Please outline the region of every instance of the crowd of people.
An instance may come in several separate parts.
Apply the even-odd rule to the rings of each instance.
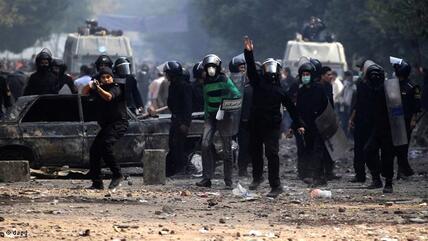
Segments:
[[[350,182],[365,183],[367,178],[366,166],[370,173],[372,181],[368,188],[383,188],[384,193],[393,193],[394,157],[398,159],[398,178],[405,178],[414,174],[407,157],[410,137],[421,111],[421,98],[428,98],[414,81],[410,81],[411,65],[404,60],[394,64],[394,79],[398,81],[402,104],[395,109],[390,107],[389,86],[392,80],[387,80],[384,68],[369,59],[360,64],[358,76],[347,70],[341,78],[328,66],[323,66],[319,60],[310,58],[300,64],[297,77],[293,77],[289,68],[285,67],[277,60],[270,58],[262,62],[256,61],[254,55],[254,43],[246,36],[243,45],[244,53],[230,60],[227,71],[218,55],[209,54],[191,68],[186,68],[179,61],[169,61],[155,68],[145,64],[132,73],[131,62],[123,56],[113,62],[108,55],[101,55],[94,62],[95,69],[85,65],[81,66],[79,76],[75,79],[67,73],[67,67],[62,60],[53,58],[49,50],[44,49],[35,58],[35,72],[27,79],[23,72],[0,72],[0,105],[6,110],[22,95],[60,94],[68,93],[94,96],[99,105],[98,122],[101,128],[90,150],[92,189],[103,189],[103,184],[100,172],[100,159],[104,160],[114,174],[109,188],[116,188],[124,178],[113,154],[112,147],[127,131],[126,105],[134,114],[152,116],[164,112],[171,112],[171,125],[169,139],[169,152],[166,158],[166,176],[172,176],[182,173],[189,163],[185,150],[186,137],[190,128],[193,112],[204,112],[205,122],[201,145],[203,170],[201,179],[196,186],[211,188],[218,158],[223,161],[225,187],[231,190],[233,183],[234,158],[237,159],[238,176],[247,176],[251,164],[253,180],[248,189],[255,191],[264,180],[264,155],[268,162],[268,180],[271,188],[268,197],[277,197],[282,191],[280,175],[279,141],[281,137],[295,137],[297,148],[297,165],[298,177],[304,182],[313,187],[326,185],[329,180],[340,179],[334,170],[336,159],[325,144],[339,129],[325,131],[320,129],[319,118],[332,108],[338,117],[338,125],[345,134],[346,138],[354,143],[354,164],[355,176]],[[397,124],[393,121],[401,116],[404,120],[405,140],[397,144]],[[217,154],[214,142],[216,135],[221,142],[223,151],[221,157]],[[239,143],[239,155],[235,158],[232,150],[232,139]],[[427,81],[428,71],[423,68],[417,68],[418,73],[425,75],[424,89],[428,87]],[[335,118],[328,126],[336,126]]]

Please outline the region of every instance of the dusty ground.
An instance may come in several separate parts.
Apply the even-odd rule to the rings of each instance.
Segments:
[[[428,240],[428,158],[426,152],[417,150],[412,152],[412,163],[419,174],[409,180],[396,182],[394,195],[382,195],[381,190],[363,190],[363,185],[347,183],[352,175],[352,164],[349,160],[338,164],[338,173],[344,176],[342,180],[331,182],[325,189],[332,191],[332,199],[311,199],[309,195],[310,189],[295,178],[294,161],[283,155],[286,151],[292,158],[295,154],[294,148],[283,148],[281,152],[282,160],[282,180],[286,192],[275,200],[268,199],[263,195],[269,190],[266,182],[257,194],[261,195],[257,200],[247,201],[233,195],[231,190],[223,190],[223,182],[219,179],[215,180],[213,188],[209,190],[197,188],[193,185],[198,179],[190,178],[169,179],[165,186],[143,186],[142,177],[134,176],[113,194],[106,191],[88,191],[82,188],[90,184],[88,180],[34,180],[28,183],[0,184],[0,230],[6,234],[7,231],[24,232],[28,240],[219,240],[413,240]],[[244,187],[248,187],[250,179],[244,178],[239,181]],[[8,240],[0,236],[0,240]],[[287,145],[294,142],[287,141]]]

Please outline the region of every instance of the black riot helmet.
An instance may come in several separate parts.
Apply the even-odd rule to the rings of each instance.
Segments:
[[[272,58],[267,58],[262,64],[262,72],[264,77],[269,80],[273,83],[279,83],[280,78],[281,70],[282,67],[280,63]]]
[[[246,61],[244,56],[243,53],[232,58],[230,62],[229,63],[229,69],[231,73],[239,73],[240,71],[239,67],[243,65],[246,65]]]
[[[377,64],[374,63],[374,64],[369,65],[366,69],[365,73],[365,77],[370,88],[376,91],[381,90],[383,87],[385,79],[385,73],[383,68]]]
[[[315,68],[314,76],[313,77],[318,79],[319,78],[321,77],[322,68],[322,64],[319,60],[314,58],[310,58],[310,62],[312,63]]]
[[[395,71],[395,75],[398,77],[403,77],[401,78],[407,79],[410,74],[411,70],[411,68],[410,64],[403,60],[402,60],[400,64],[394,64],[393,66]]]
[[[201,79],[203,76],[203,72],[204,70],[202,66],[202,62],[199,62],[194,65],[192,70],[193,78],[197,79]]]
[[[36,57],[35,62],[36,60],[36,65],[39,69],[42,65],[42,60],[47,60],[48,64],[47,67],[50,67],[52,63],[52,55],[50,50],[46,48],[45,48],[41,50],[41,51]]]
[[[57,58],[53,59],[51,64],[52,68],[57,67],[59,69],[59,73],[62,74],[64,74],[67,69],[67,67],[65,63],[62,59],[58,59]]]
[[[95,65],[98,72],[101,67],[109,67],[110,69],[113,68],[113,63],[110,57],[106,55],[100,55],[97,59],[95,63]]]
[[[113,71],[116,76],[120,78],[124,78],[131,74],[131,71],[130,62],[127,58],[123,57],[119,57],[115,62]]]
[[[168,79],[169,80],[179,77],[183,75],[183,68],[181,64],[177,61],[168,61],[164,66],[163,71],[166,75]]]
[[[217,55],[213,54],[209,54],[203,58],[202,63],[203,69],[208,73],[206,74],[210,77],[217,77],[221,70],[221,65],[222,61],[221,60]]]
[[[299,67],[298,72],[299,78],[301,82],[302,80],[302,74],[305,72],[309,72],[311,76],[310,82],[314,81],[314,75],[316,71],[316,70],[315,66],[311,63],[309,62],[305,62],[307,63],[304,63]]]

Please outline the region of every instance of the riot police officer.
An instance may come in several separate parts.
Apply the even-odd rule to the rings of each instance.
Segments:
[[[368,85],[373,92],[373,128],[365,148],[365,154],[367,157],[367,164],[370,170],[372,177],[372,183],[367,187],[370,189],[382,188],[383,184],[381,179],[381,175],[385,178],[384,193],[393,193],[393,183],[392,181],[394,173],[393,163],[394,153],[394,149],[392,141],[392,137],[388,110],[386,102],[384,83],[385,79],[385,73],[383,68],[368,59],[364,64],[363,70],[365,78],[367,78]],[[380,161],[378,160],[379,151],[381,152]]]
[[[240,177],[244,177],[248,175],[247,169],[251,159],[250,150],[250,127],[249,123],[251,111],[252,100],[253,90],[250,84],[249,79],[246,74],[246,64],[244,56],[242,54],[235,57],[230,61],[229,65],[229,69],[231,73],[232,80],[237,79],[233,81],[237,84],[238,89],[240,89],[243,98],[239,128],[238,135],[239,154],[238,155],[238,174]]]
[[[52,94],[57,94],[56,87],[56,81],[57,79],[55,75],[51,72],[52,56],[48,49],[43,49],[36,57],[35,61],[37,70],[30,77],[24,91],[24,95],[31,95]]]
[[[192,93],[189,81],[189,75],[186,75],[181,64],[176,61],[170,61],[165,64],[163,71],[170,82],[167,102],[169,110],[171,111],[171,124],[169,134],[169,151],[166,157],[166,175],[171,176],[184,170],[186,165],[185,142],[192,118]]]
[[[222,119],[221,114],[220,106],[225,99],[240,98],[240,93],[230,78],[227,77],[221,70],[221,59],[217,56],[213,54],[209,54],[203,58],[202,64],[205,74],[203,90],[204,96],[204,106],[205,120],[204,131],[202,141],[202,152],[203,178],[200,182],[196,183],[197,186],[204,187],[211,187],[211,179],[213,178],[215,168],[214,155],[212,145],[214,139],[214,135],[218,130],[222,142],[224,154],[223,160],[224,164],[224,179],[226,188],[231,189],[232,187],[232,171],[233,166],[232,159],[231,141],[232,136],[236,134],[226,133],[225,128],[218,128],[222,121],[218,119]],[[232,126],[235,123],[224,123]]]
[[[105,163],[109,167],[113,174],[109,189],[114,189],[119,186],[123,178],[119,163],[117,163],[113,152],[113,145],[125,134],[128,127],[128,121],[126,109],[126,102],[123,88],[113,80],[113,73],[111,69],[107,67],[103,67],[98,70],[98,79],[92,81],[82,89],[82,95],[89,95],[93,97],[97,105],[97,121],[101,128],[91,146],[90,151],[90,170],[89,174],[92,180],[92,185],[89,189],[102,189],[104,188],[101,176],[101,157]]]
[[[325,165],[325,160],[324,156],[325,150],[324,142],[320,133],[319,132],[315,121],[323,112],[329,103],[323,87],[317,80],[317,71],[315,66],[310,61],[301,65],[298,71],[301,84],[297,94],[297,104],[296,106],[299,114],[305,124],[305,132],[300,161],[307,167],[301,167],[303,172],[307,178],[304,181],[312,186],[322,186],[327,184],[324,167]]]
[[[137,80],[131,72],[131,64],[129,60],[125,57],[120,57],[115,61],[113,71],[115,75],[117,81],[124,80],[125,86],[125,94],[127,106],[134,114],[138,114],[144,111],[144,106],[137,84]]]
[[[364,148],[367,143],[373,128],[373,107],[374,99],[373,92],[368,85],[367,80],[364,76],[360,76],[356,84],[357,88],[356,92],[355,101],[352,107],[351,115],[348,123],[349,129],[353,129],[354,141],[354,158],[353,163],[355,174],[354,178],[349,181],[353,183],[364,183],[366,180],[366,169],[367,158],[364,153]],[[378,162],[379,156],[375,154],[371,157],[373,161]],[[362,70],[364,62],[356,66]]]
[[[293,102],[282,87],[280,82],[281,66],[278,62],[270,58],[263,62],[261,75],[257,71],[253,53],[253,42],[247,37],[244,38],[244,53],[247,66],[247,74],[253,89],[253,96],[250,121],[251,155],[253,170],[253,180],[249,188],[254,191],[263,182],[263,146],[264,144],[265,155],[268,160],[268,173],[271,190],[266,196],[276,198],[283,190],[280,182],[279,173],[280,169],[278,152],[279,152],[280,125],[282,120],[281,108],[281,104],[285,106],[289,112],[294,122],[294,129],[301,133],[304,132],[303,124],[300,119]]]
[[[56,75],[57,79],[56,85],[55,90],[56,88],[57,93],[61,90],[64,85],[67,85],[71,92],[71,93],[75,94],[77,93],[77,89],[75,85],[74,84],[72,77],[68,74],[66,73],[67,67],[63,60],[61,59],[53,59],[52,64],[52,72]]]
[[[400,64],[396,64],[392,67],[394,67],[396,77],[399,79],[402,103],[406,128],[408,143],[410,142],[411,132],[415,128],[416,124],[416,115],[420,110],[421,104],[420,105],[421,94],[420,87],[408,79],[411,71],[411,67],[406,61],[402,60]],[[398,171],[397,178],[404,177],[412,176],[414,172],[411,167],[408,160],[408,152],[409,144],[395,147],[395,155],[397,156],[398,166]]]

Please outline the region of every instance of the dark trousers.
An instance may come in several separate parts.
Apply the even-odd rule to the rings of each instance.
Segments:
[[[408,156],[409,144],[408,144],[406,145],[405,145],[394,147],[395,151],[395,155],[397,158],[397,162],[400,173],[401,172],[406,175],[410,175],[414,173],[410,165],[408,160]],[[406,120],[406,129],[407,133],[408,143],[410,143],[411,132],[410,125],[410,120]]]
[[[101,157],[105,163],[110,169],[113,175],[113,178],[121,177],[122,175],[119,164],[116,160],[113,153],[113,147],[116,142],[125,134],[128,127],[128,121],[118,121],[116,122],[110,123],[103,126],[95,138],[90,149],[90,174],[92,181],[97,182],[102,181],[101,174]]]
[[[215,133],[218,131],[220,138],[222,142],[223,150],[224,176],[225,184],[232,184],[232,177],[233,167],[232,156],[231,137],[224,134],[221,129],[217,129],[217,121],[215,117],[211,116],[205,120],[204,127],[204,131],[202,139],[202,154],[203,176],[204,179],[211,179],[214,177],[216,160],[215,149],[213,145]]]
[[[324,144],[324,152],[323,157],[324,155],[323,168],[324,174],[325,176],[329,175],[333,175],[334,171],[334,166],[335,164],[330,155],[327,149]]]
[[[315,132],[306,132],[305,135],[305,145],[303,148],[302,156],[301,158],[305,166],[307,177],[311,177],[318,180],[325,178],[325,165],[326,167],[325,160],[326,162],[325,154],[326,148],[325,150],[324,142],[319,134]]]
[[[387,179],[392,179],[394,175],[394,162],[393,164],[394,156],[394,150],[391,136],[387,135],[378,135],[374,134],[371,135],[367,144],[365,148],[365,152],[367,164],[371,173],[372,177],[377,178],[381,175]],[[378,159],[380,150],[380,159]]]
[[[256,123],[252,122],[251,125],[250,139],[251,155],[253,171],[253,180],[261,180],[263,175],[263,168],[264,164],[263,155],[263,145],[264,147],[265,155],[268,160],[268,175],[269,183],[271,187],[278,187],[281,185],[279,175],[279,158],[278,154],[279,150],[280,127],[275,128],[269,127],[261,123]]]
[[[166,176],[171,176],[179,172],[184,169],[186,165],[187,159],[185,151],[185,147],[187,134],[187,130],[180,130],[180,123],[176,121],[172,120],[172,121],[169,133],[169,151],[166,157]]]
[[[354,158],[353,163],[354,169],[356,176],[356,178],[361,179],[365,179],[366,177],[366,173],[365,169],[366,163],[366,158],[364,154],[364,148],[366,145],[370,137],[371,128],[367,126],[361,126],[357,124],[356,125],[354,131]],[[378,154],[376,157],[371,157],[376,160],[380,159]]]
[[[250,126],[248,121],[246,121],[240,123],[238,135],[239,152],[238,157],[238,167],[239,171],[246,171],[248,166],[248,164],[251,158],[250,153]]]
[[[305,149],[305,145],[304,136],[300,134],[296,133],[294,133],[297,149],[297,166],[298,178],[303,179],[311,176],[309,168],[309,164],[307,163],[308,159],[304,157]]]

